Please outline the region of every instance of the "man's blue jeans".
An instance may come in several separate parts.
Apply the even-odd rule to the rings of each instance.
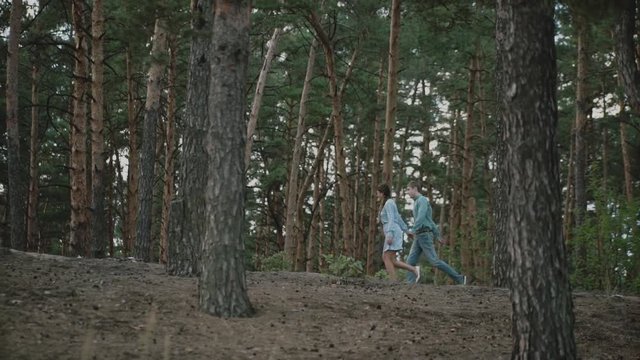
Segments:
[[[413,266],[417,265],[420,255],[424,253],[428,261],[432,266],[437,268],[445,273],[457,283],[459,284],[463,282],[463,276],[461,275],[443,260],[439,259],[434,247],[433,239],[433,235],[430,231],[425,233],[416,234],[408,256],[406,261],[409,265]],[[415,282],[415,274],[409,271],[407,277],[407,282],[411,283]]]

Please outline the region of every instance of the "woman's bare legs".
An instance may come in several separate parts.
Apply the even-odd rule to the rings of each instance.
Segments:
[[[410,271],[416,275],[416,281],[417,283],[420,276],[420,271],[419,266],[413,266],[409,265],[404,262],[397,260],[396,252],[392,251],[387,251],[383,253],[383,260],[386,269],[391,280],[396,280],[396,273],[395,269],[396,267],[404,269]]]

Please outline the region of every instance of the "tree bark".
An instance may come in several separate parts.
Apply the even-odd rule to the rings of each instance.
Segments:
[[[127,175],[127,209],[123,229],[123,246],[124,254],[128,256],[133,255],[134,246],[136,237],[136,225],[138,217],[139,201],[138,192],[139,180],[139,165],[140,163],[138,143],[138,124],[135,107],[135,99],[133,77],[133,69],[131,49],[129,45],[126,54],[127,90],[127,112],[129,139],[129,163]]]
[[[383,152],[383,182],[391,186],[393,174],[393,150],[395,131],[395,117],[397,102],[397,77],[399,62],[399,45],[400,21],[400,0],[392,0],[391,9],[391,17],[389,41],[389,50],[387,80],[387,92],[385,118],[385,122]]]
[[[8,42],[6,104],[7,118],[8,176],[10,239],[10,247],[19,250],[25,250],[26,243],[25,224],[25,184],[21,165],[20,152],[18,103],[18,65],[20,60],[19,47],[19,41],[21,30],[21,21],[23,5],[21,0],[13,0],[10,18],[10,32]]]
[[[163,190],[160,238],[160,249],[159,262],[167,265],[168,255],[169,220],[170,216],[171,204],[174,193],[174,176],[175,124],[176,95],[177,59],[178,43],[175,36],[171,35],[169,42],[170,60],[169,64],[168,83],[167,117],[165,139],[165,154]]]
[[[631,161],[628,141],[627,130],[626,131],[627,126],[623,120],[620,124],[620,139],[621,149],[623,160],[624,182],[624,186],[626,198],[630,204],[633,200],[633,191],[631,167]],[[625,107],[621,106],[621,110]],[[622,115],[626,117],[626,113]]]
[[[275,28],[272,37],[268,43],[268,47],[256,86],[248,124],[247,127],[247,139],[245,153],[245,167],[248,168],[252,151],[253,137],[257,124],[258,117],[262,102],[262,98],[264,93],[264,89],[271,65],[273,59],[277,48],[277,44],[281,33],[281,28]]]
[[[513,359],[575,359],[577,355],[573,332],[574,318],[568,267],[561,227],[561,192],[559,178],[559,160],[555,138],[557,121],[556,84],[556,57],[554,41],[554,2],[545,0],[537,1],[497,0],[497,53],[499,58],[497,71],[502,73],[502,81],[498,82],[499,117],[504,131],[502,140],[506,146],[503,172],[508,186],[507,195],[506,235],[511,259],[511,282]]]
[[[93,257],[101,258],[107,255],[107,222],[105,211],[105,164],[106,160],[104,146],[104,89],[103,85],[104,71],[104,34],[105,36],[103,5],[102,0],[94,0],[92,12],[92,91],[91,114],[91,180],[91,225],[92,253]]]
[[[140,178],[139,201],[139,214],[136,226],[136,238],[134,252],[134,257],[147,262],[151,260],[151,238],[153,195],[155,174],[156,151],[156,127],[160,118],[160,103],[162,87],[162,80],[166,65],[161,59],[165,57],[167,50],[167,36],[163,18],[157,18],[155,24],[151,54],[152,62],[148,73],[147,92],[145,107],[145,115],[143,123],[142,146],[141,144],[139,174]]]
[[[87,65],[86,60],[87,50],[84,15],[84,3],[80,0],[73,0],[72,9],[75,44],[74,55],[75,59],[73,105],[73,117],[71,123],[71,147],[70,170],[71,195],[70,243],[74,255],[90,256],[90,251],[89,241],[90,239],[88,206],[89,208],[89,190],[87,182],[87,120],[86,116],[87,78]]]
[[[291,162],[287,188],[287,212],[285,230],[285,252],[287,260],[292,264],[297,263],[295,259],[295,250],[297,245],[295,240],[299,238],[297,235],[302,229],[302,224],[296,221],[298,196],[303,196],[298,187],[299,167],[302,155],[302,140],[305,129],[305,119],[307,112],[307,104],[311,87],[316,54],[317,41],[314,39],[310,47],[304,83],[301,94],[298,117],[298,121]]]
[[[370,212],[368,228],[366,270],[367,275],[373,275],[375,272],[374,264],[378,249],[376,238],[378,223],[378,214],[380,209],[377,198],[377,189],[379,184],[381,172],[380,165],[381,156],[380,135],[382,122],[378,108],[382,105],[383,97],[384,73],[384,59],[381,57],[378,78],[378,84],[376,94],[376,108],[373,115],[374,121],[374,133],[372,147],[371,180],[370,193]]]
[[[198,276],[201,272],[200,255],[206,230],[206,203],[203,195],[207,184],[208,162],[206,158],[205,137],[203,130],[207,127],[211,64],[211,40],[213,24],[212,0],[193,0],[191,4],[192,21],[191,26],[193,32],[189,60],[189,77],[187,87],[187,102],[184,126],[182,151],[179,166],[176,200],[172,203],[168,250],[167,268],[168,274],[183,276]]]
[[[29,184],[27,208],[27,251],[32,251],[45,252],[49,249],[43,249],[40,242],[38,224],[38,218],[37,214],[38,210],[39,186],[38,156],[39,144],[39,112],[38,110],[39,106],[38,95],[39,69],[38,65],[32,65],[32,83],[31,100],[32,104],[31,115],[30,148],[29,173]]]
[[[212,58],[208,111],[208,119],[205,129],[205,140],[206,158],[210,165],[207,170],[206,199],[206,234],[203,245],[203,269],[199,283],[199,304],[203,311],[223,317],[239,317],[252,315],[254,310],[248,298],[245,275],[244,232],[245,172],[244,160],[246,140],[245,109],[245,90],[248,71],[250,16],[251,11],[250,2],[245,0],[213,0],[213,34],[211,39],[210,54]]]
[[[635,46],[636,26],[636,0],[618,0],[614,2],[617,15],[614,22],[614,37],[616,57],[619,78],[625,94],[631,107],[636,115],[640,115],[640,72],[638,71]]]
[[[462,219],[460,229],[461,269],[470,269],[472,262],[472,258],[471,243],[473,239],[471,228],[474,215],[469,207],[471,201],[475,201],[472,194],[471,188],[474,181],[474,171],[475,155],[472,150],[473,143],[475,136],[475,116],[476,88],[477,74],[479,71],[477,58],[479,54],[479,48],[476,48],[476,53],[471,56],[469,72],[469,81],[467,91],[466,118],[463,147],[461,192],[460,196],[463,209]]]

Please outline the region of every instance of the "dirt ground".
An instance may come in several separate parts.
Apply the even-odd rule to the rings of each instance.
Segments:
[[[438,286],[422,284],[413,287],[381,280],[341,279],[325,275],[304,273],[248,273],[247,278],[250,298],[258,313],[253,318],[223,319],[200,313],[197,307],[197,279],[167,276],[160,265],[113,259],[100,260],[66,258],[4,251],[0,256],[0,359],[367,359],[508,359],[511,351],[509,294],[507,290],[477,286]],[[575,332],[580,359],[640,359],[640,297],[581,293],[575,293],[576,323]]]

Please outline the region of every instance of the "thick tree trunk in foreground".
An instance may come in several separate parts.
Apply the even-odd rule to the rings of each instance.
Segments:
[[[208,165],[204,143],[205,139],[204,129],[208,118],[208,110],[211,64],[211,40],[213,24],[212,2],[208,0],[192,1],[192,19],[191,24],[193,32],[189,60],[189,77],[187,87],[187,102],[183,133],[183,142],[178,174],[176,199],[171,206],[167,267],[168,274],[183,276],[197,276],[201,273],[200,252],[206,229],[205,203],[204,194],[207,181]]]
[[[575,359],[577,355],[573,331],[574,319],[568,268],[561,226],[562,209],[559,176],[559,160],[555,138],[557,120],[556,89],[556,58],[554,40],[554,2],[546,0],[533,1],[497,0],[497,49],[502,79],[499,83],[500,118],[504,131],[502,140],[506,146],[504,173],[508,187],[507,196],[506,236],[511,257],[512,338],[513,342],[512,359]]]
[[[253,315],[254,311],[248,297],[245,275],[244,230],[245,174],[244,154],[246,138],[245,111],[245,91],[248,68],[250,17],[250,2],[243,0],[214,0],[213,5],[213,34],[211,40],[210,54],[212,62],[207,122],[204,129],[206,136],[204,144],[209,165],[206,175],[207,181],[205,194],[206,212],[206,235],[203,242],[202,260],[203,268],[199,283],[199,304],[203,311],[223,317],[240,317]]]

